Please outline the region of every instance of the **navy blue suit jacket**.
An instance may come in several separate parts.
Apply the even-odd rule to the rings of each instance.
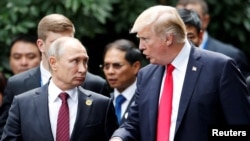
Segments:
[[[238,66],[242,72],[244,76],[250,75],[249,74],[250,72],[249,67],[249,63],[248,63],[246,55],[241,50],[236,47],[229,44],[226,44],[219,41],[215,39],[208,35],[207,43],[206,44],[205,49],[221,53],[226,55],[234,59],[236,62]]]
[[[247,100],[248,93],[244,77],[243,76],[236,66],[235,62],[230,58],[224,55],[217,53],[192,47],[188,63],[179,104],[179,107],[174,138],[174,141],[208,141],[209,126],[215,126],[221,124],[233,125],[250,124],[250,106]],[[150,64],[140,70],[137,79],[137,88],[135,98],[135,104],[130,108],[128,119],[114,132],[113,136],[119,136],[125,141],[156,141],[156,130],[160,89],[165,67],[163,66]]]
[[[10,109],[9,116],[6,123],[2,136],[2,141],[54,141],[53,137],[50,124],[48,102],[48,84],[42,87],[34,89],[19,95],[15,96],[12,104]],[[113,105],[111,99],[109,98],[93,92],[79,87],[78,90],[78,105],[77,114],[73,130],[71,136],[70,141],[108,141],[114,131],[114,130],[118,128],[117,120],[115,114]],[[93,104],[86,104],[86,100],[91,100]]]

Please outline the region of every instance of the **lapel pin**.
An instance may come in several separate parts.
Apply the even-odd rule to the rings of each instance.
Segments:
[[[192,70],[193,71],[197,71],[197,67],[194,67],[193,65]]]
[[[85,103],[87,106],[93,105],[92,104],[92,100],[87,99]]]
[[[126,120],[128,116],[128,112],[126,112],[124,116],[124,117]]]

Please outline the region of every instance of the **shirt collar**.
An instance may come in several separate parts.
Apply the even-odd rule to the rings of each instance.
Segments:
[[[191,46],[188,40],[185,40],[185,44],[181,51],[179,53],[172,62],[171,64],[176,68],[174,69],[180,70],[184,70],[181,68],[185,67],[185,64],[186,66],[188,62],[191,49]]]
[[[49,96],[52,101],[53,102],[57,100],[60,93],[62,92],[66,92],[69,96],[69,98],[70,98],[74,101],[78,100],[77,99],[77,89],[78,91],[77,87],[75,88],[64,91],[63,91],[55,85],[55,84],[51,78],[48,88],[48,92]]]
[[[137,80],[133,83],[127,88],[122,92],[118,92],[118,90],[116,89],[114,89],[114,98],[115,98],[120,94],[121,94],[128,100],[130,100],[133,96],[135,92],[136,86],[136,82]]]

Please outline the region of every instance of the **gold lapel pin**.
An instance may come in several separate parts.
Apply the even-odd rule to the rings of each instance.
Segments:
[[[85,103],[85,104],[89,106],[92,105],[92,100],[88,99],[87,99]]]

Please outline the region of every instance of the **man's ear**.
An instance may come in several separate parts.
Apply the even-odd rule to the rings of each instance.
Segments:
[[[203,28],[206,28],[208,27],[210,20],[210,15],[208,14],[206,14],[203,16],[202,23],[204,26]],[[203,29],[203,30],[204,30],[205,29]]]
[[[171,46],[173,43],[174,38],[173,34],[167,34],[165,40],[166,38],[166,42],[167,46]]]
[[[132,66],[134,69],[134,74],[136,75],[140,69],[141,67],[141,62],[139,61],[137,61],[133,63]]]
[[[45,51],[45,44],[42,39],[37,39],[36,43],[38,47],[38,48],[40,51],[40,52],[44,53]]]
[[[56,65],[57,61],[55,57],[54,56],[50,56],[52,57],[49,57],[49,65],[51,70],[56,70],[57,69]]]
[[[199,46],[201,44],[203,39],[203,35],[204,31],[202,30],[200,30],[199,34],[198,32],[199,42]]]

